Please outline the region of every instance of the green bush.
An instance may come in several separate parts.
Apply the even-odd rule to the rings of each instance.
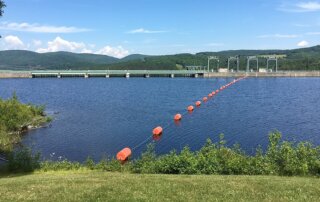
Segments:
[[[114,158],[109,160],[110,159],[104,158],[101,161],[95,165],[95,169],[103,171],[118,172],[124,171],[124,169],[129,168],[129,165],[126,165],[125,168],[122,166],[120,162],[115,159]]]
[[[35,170],[40,168],[40,155],[39,153],[35,154],[32,154],[31,150],[27,148],[22,148],[9,154],[7,168],[8,166],[8,171],[13,172],[31,172]]]
[[[298,144],[281,140],[281,134],[277,132],[269,134],[269,143],[266,151],[263,151],[260,146],[256,149],[255,155],[247,155],[241,149],[239,145],[235,145],[232,147],[228,148],[222,134],[220,137],[220,141],[214,144],[209,138],[205,145],[198,151],[193,152],[187,146],[180,152],[172,151],[164,155],[157,156],[155,152],[155,144],[148,145],[147,150],[141,154],[141,157],[132,161],[129,161],[123,164],[114,159],[103,158],[100,162],[96,163],[89,157],[84,164],[66,161],[50,162],[45,162],[41,163],[41,169],[46,171],[49,170],[65,170],[85,168],[93,170],[98,170],[116,172],[147,173],[155,174],[159,173],[164,174],[212,174],[235,175],[270,175],[303,176],[307,175],[311,176],[320,176],[320,147],[315,147],[311,144],[306,142],[302,142]]]
[[[41,170],[46,171],[51,171],[68,170],[80,170],[78,169],[83,168],[83,165],[81,163],[77,162],[71,162],[67,160],[64,160],[60,161],[47,161],[41,162],[40,166]]]
[[[134,161],[133,164],[133,169],[132,167],[133,172],[138,173],[156,173],[157,171],[156,160],[156,155],[154,149],[155,149],[154,144],[149,144],[147,147],[147,148],[146,152],[142,153],[141,158]]]
[[[44,106],[36,106],[29,104],[22,104],[18,99],[14,92],[13,97],[7,100],[0,99],[0,152],[10,152],[13,148],[13,144],[20,142],[20,136],[21,132],[25,130],[30,126],[38,126],[43,123],[51,121],[51,117],[46,117],[44,112],[45,108]]]
[[[281,141],[281,134],[277,132],[269,134],[269,145],[264,154],[260,146],[256,150],[256,154],[252,156],[246,154],[241,150],[239,145],[235,145],[230,148],[225,146],[226,143],[221,134],[219,143],[213,143],[208,139],[206,143],[199,151],[193,152],[186,146],[180,153],[173,151],[166,155],[156,156],[154,152],[154,146],[149,146],[146,152],[142,154],[141,158],[133,162],[133,168],[132,172],[137,173],[152,173],[175,174],[214,174],[237,175],[285,175],[289,176],[296,175],[320,175],[320,147],[313,147],[310,143],[302,142],[297,145],[286,141]]]
[[[94,170],[95,166],[95,163],[91,157],[90,156],[86,159],[85,164],[85,166],[91,170]]]

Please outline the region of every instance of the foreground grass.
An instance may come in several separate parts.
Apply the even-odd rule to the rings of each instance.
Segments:
[[[144,175],[120,173],[113,173],[94,171],[63,171],[58,172],[50,172],[20,175],[1,176],[0,181],[0,201],[21,201],[25,200],[32,201],[222,201],[293,201],[318,201],[320,197],[320,178],[296,177],[256,176],[220,176],[212,175],[208,176],[202,175],[197,176],[175,175]]]

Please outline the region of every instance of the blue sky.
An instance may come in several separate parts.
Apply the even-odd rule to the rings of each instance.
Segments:
[[[7,4],[4,15],[0,20],[0,32],[2,36],[0,43],[0,50],[21,49],[43,52],[61,51],[80,52],[103,54],[121,58],[129,54],[138,53],[151,55],[183,53],[194,53],[204,51],[215,51],[235,49],[289,49],[312,46],[320,44],[320,0],[192,0],[89,0],[4,0]]]

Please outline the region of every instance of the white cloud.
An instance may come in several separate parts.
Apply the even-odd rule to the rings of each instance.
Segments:
[[[165,33],[169,31],[159,30],[148,30],[143,28],[139,28],[139,29],[132,30],[127,32],[127,33],[132,34],[152,34],[161,33]]]
[[[59,26],[41,25],[37,24],[21,23],[16,23],[14,22],[12,23],[5,22],[0,24],[0,30],[18,31],[22,32],[26,32],[45,33],[72,33],[85,32],[90,31],[90,29],[80,28],[75,27],[71,26],[72,27],[63,26]]]
[[[129,51],[124,49],[122,46],[114,47],[108,46],[106,46],[96,52],[94,53],[99,54],[106,55],[115,57],[120,58],[124,57],[128,55],[129,55]]]
[[[11,35],[7,35],[9,36],[4,37],[4,43],[5,49],[22,49],[24,48],[24,44],[20,38],[16,36]]]
[[[48,52],[65,51],[78,52],[82,52],[86,50],[86,45],[82,42],[73,42],[65,40],[60,37],[56,37],[53,41],[49,41],[47,45],[48,45],[47,48],[41,48],[37,49],[37,52]]]
[[[110,46],[106,46],[101,49],[96,51],[95,51],[91,49],[95,48],[95,44],[86,44],[82,42],[78,42],[68,41],[60,37],[56,37],[53,41],[49,41],[47,44],[47,47],[42,48],[38,48],[36,51],[41,53],[48,52],[66,51],[80,53],[92,53],[111,56],[115,57],[120,58],[127,56],[129,53],[129,51],[125,49],[121,46],[115,47]]]
[[[80,53],[91,53],[89,54],[93,53],[93,51],[89,49],[85,48],[83,49],[82,49]]]
[[[318,2],[300,2],[302,3],[298,3],[296,6],[300,9],[307,12],[312,11],[316,11],[320,10],[320,3]]]
[[[300,36],[293,34],[290,34],[292,35],[287,34],[274,34],[270,35],[261,35],[256,38],[296,38]]]
[[[309,32],[307,33],[305,34],[307,35],[320,35],[320,32]]]
[[[279,8],[279,10],[287,12],[296,12],[296,13],[311,12],[320,11],[320,2],[318,1],[311,1],[305,2],[307,1],[302,1],[295,4],[282,4]]]
[[[300,47],[305,47],[309,45],[309,42],[308,42],[304,40],[300,42],[296,45]]]
[[[35,47],[38,47],[42,45],[42,41],[40,40],[33,40],[32,42]]]

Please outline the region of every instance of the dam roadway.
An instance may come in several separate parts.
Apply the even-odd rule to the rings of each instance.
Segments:
[[[147,78],[152,77],[195,77],[213,78],[218,77],[240,77],[244,76],[253,77],[320,77],[320,71],[289,71],[267,72],[247,72],[243,71],[235,72],[209,72],[201,70],[46,70],[24,71],[4,70],[0,70],[0,78],[41,78],[54,77],[58,78],[73,77],[80,77],[84,78],[97,77],[103,77],[107,78],[112,77],[143,77]]]

